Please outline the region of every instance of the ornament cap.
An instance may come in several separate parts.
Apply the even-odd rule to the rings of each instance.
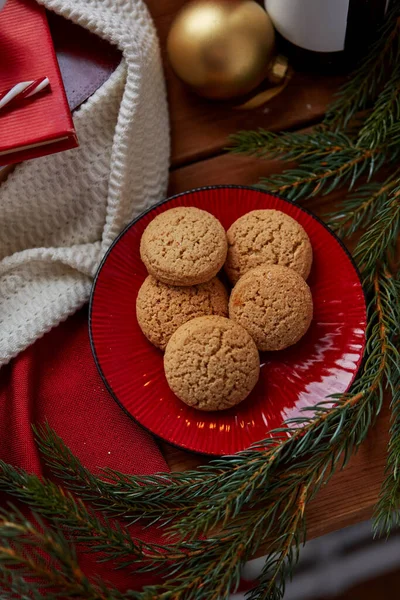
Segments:
[[[276,55],[270,64],[268,70],[267,77],[270,83],[277,84],[282,83],[285,78],[287,77],[289,68],[288,60],[285,56],[281,55]]]

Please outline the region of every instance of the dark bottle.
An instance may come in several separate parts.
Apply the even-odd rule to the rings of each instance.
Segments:
[[[353,68],[366,52],[370,43],[374,41],[389,4],[389,0],[265,0],[265,7],[273,22],[278,34],[278,41],[281,51],[288,56],[293,66],[297,68],[325,72],[341,72]]]

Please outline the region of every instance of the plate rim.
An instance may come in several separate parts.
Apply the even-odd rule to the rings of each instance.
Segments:
[[[129,229],[150,212],[179,197],[208,190],[225,189],[241,189],[268,195],[295,206],[315,220],[329,233],[340,246],[347,256],[355,272],[361,288],[364,306],[364,311],[366,319],[366,326],[364,331],[362,353],[350,383],[344,393],[348,393],[365,361],[366,336],[368,324],[367,303],[367,297],[362,282],[360,271],[352,255],[344,243],[324,221],[310,210],[293,201],[271,192],[254,186],[231,184],[214,184],[216,185],[201,186],[167,197],[143,211],[136,217],[128,223],[113,241],[106,251],[96,271],[91,288],[89,301],[88,318],[88,328],[91,351],[97,369],[106,388],[113,399],[128,417],[155,438],[176,448],[208,457],[218,457],[224,455],[190,449],[184,446],[166,439],[151,430],[134,417],[122,403],[112,388],[103,372],[96,350],[92,328],[92,319],[94,299],[97,283],[104,265],[112,251]]]

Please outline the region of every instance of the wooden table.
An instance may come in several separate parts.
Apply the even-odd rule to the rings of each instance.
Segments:
[[[275,172],[283,167],[276,161],[265,161],[234,156],[226,153],[227,136],[242,129],[263,128],[276,131],[288,129],[295,130],[305,128],[318,122],[323,116],[326,106],[342,80],[338,77],[328,77],[296,73],[286,90],[266,106],[259,109],[247,112],[234,110],[231,106],[201,99],[188,90],[172,73],[165,56],[165,41],[172,19],[186,0],[146,0],[160,36],[167,80],[170,109],[172,144],[171,171],[169,193],[174,194],[200,186],[215,184],[254,184],[260,176]],[[310,505],[307,512],[308,538],[315,537],[371,517],[383,477],[388,435],[388,411],[386,406],[365,442],[344,471],[337,473]],[[189,453],[163,444],[162,450],[172,470],[183,470],[200,464],[202,459]],[[342,194],[336,193],[328,197],[318,198],[303,203],[320,215],[325,213]]]
[[[287,129],[296,130],[311,126],[321,120],[327,105],[342,79],[336,77],[315,76],[297,73],[285,91],[265,107],[250,112],[236,111],[231,106],[200,99],[188,90],[172,73],[165,58],[165,40],[171,21],[185,0],[146,0],[159,32],[164,59],[170,107],[172,145],[171,172],[169,190],[170,195],[201,186],[215,184],[253,184],[262,176],[283,168],[279,161],[265,161],[234,156],[226,153],[227,136],[242,129],[263,128],[277,131]],[[359,451],[352,459],[345,470],[336,474],[307,509],[308,538],[315,537],[371,517],[383,477],[387,446],[389,415],[385,406],[376,424]],[[196,466],[205,460],[192,454],[163,444],[162,450],[172,470],[182,470]],[[326,197],[318,198],[302,203],[320,215],[327,211],[342,194],[336,193]],[[9,169],[0,172],[0,181],[4,179]]]

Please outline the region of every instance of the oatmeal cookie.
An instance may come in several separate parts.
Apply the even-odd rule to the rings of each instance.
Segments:
[[[172,336],[167,346],[164,358],[165,373],[170,388],[181,400],[190,406],[205,411],[214,411],[227,409],[239,403],[248,396],[258,381],[260,366],[258,351],[254,342],[248,333],[239,325],[228,319],[217,316],[207,316],[194,319],[181,326]]]
[[[280,211],[267,209],[251,211],[234,222],[227,232],[228,244],[228,252],[225,267],[226,273],[234,285],[249,269],[265,264],[275,264],[292,268],[305,279],[309,276],[312,262],[312,247],[307,234],[301,225],[291,217]]]
[[[313,314],[313,305],[311,291],[302,277],[295,271],[287,267],[272,265],[265,265],[255,268],[246,273],[238,282],[232,291],[229,303],[229,317],[246,329],[254,340],[259,350],[264,351],[281,350],[298,342],[309,328]]]
[[[160,349],[164,350],[172,334],[184,323],[194,318],[206,315],[213,315],[228,316],[228,296],[225,287],[218,279],[214,278],[208,282],[194,286],[171,286],[158,281],[153,276],[148,276],[139,290],[136,303],[136,313],[139,326],[148,340]]]
[[[192,207],[180,207],[171,209],[160,214],[151,221],[142,235],[140,249],[141,257],[150,275],[161,281],[170,285],[188,286],[206,282],[213,278],[223,266],[227,252],[227,244],[226,233],[220,222],[208,212]]]

